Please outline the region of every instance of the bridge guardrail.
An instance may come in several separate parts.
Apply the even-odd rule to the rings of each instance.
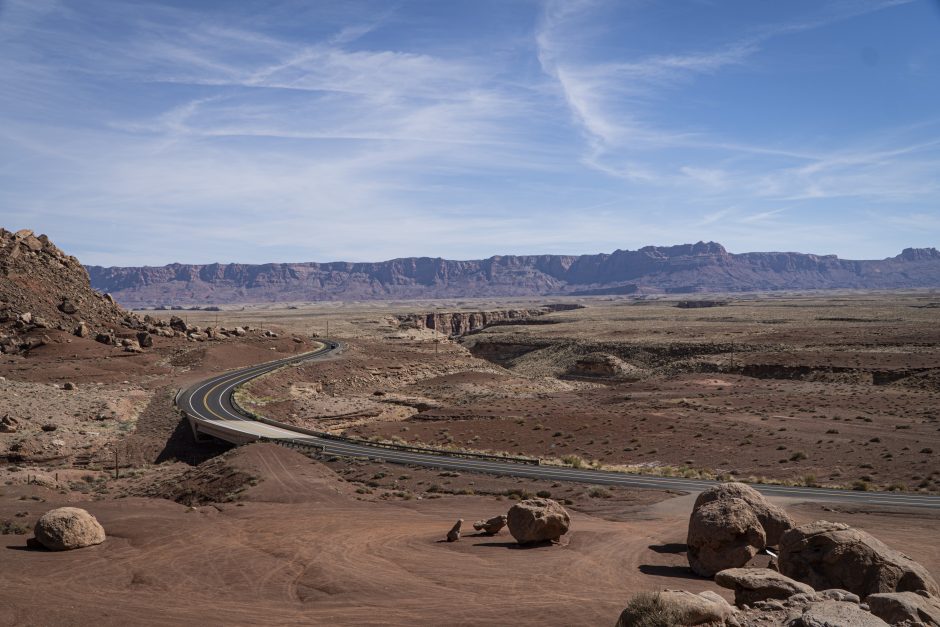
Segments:
[[[505,456],[441,449],[377,442],[342,436],[308,429],[279,422],[243,408],[236,400],[233,389],[230,403],[237,412],[250,419],[273,426],[324,439],[371,447],[426,454],[489,460],[534,465],[540,465],[540,460],[536,458],[517,457]]]

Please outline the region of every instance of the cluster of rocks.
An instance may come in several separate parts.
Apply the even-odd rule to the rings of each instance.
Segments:
[[[488,536],[496,535],[507,525],[511,535],[519,544],[527,545],[552,542],[556,542],[570,530],[570,517],[567,511],[555,500],[543,498],[535,498],[521,501],[513,505],[506,515],[498,515],[488,519],[476,521],[473,525],[474,529]],[[446,541],[453,542],[459,540],[463,519],[459,519],[447,534]]]
[[[155,332],[163,337],[183,337],[190,341],[198,342],[213,341],[218,341],[230,338],[247,336],[253,330],[248,326],[237,326],[232,328],[208,326],[202,327],[190,324],[178,316],[173,316],[168,320],[154,320]],[[277,337],[276,333],[264,330],[263,335],[267,337]],[[146,320],[150,316],[144,316]]]
[[[841,524],[821,520],[795,527],[785,511],[768,503],[757,491],[743,484],[725,483],[704,492],[697,499],[690,520],[688,536],[688,560],[694,573],[713,578],[718,585],[735,591],[734,606],[713,593],[694,594],[686,591],[664,591],[655,597],[656,610],[668,613],[672,625],[726,625],[742,627],[771,624],[792,627],[940,626],[940,587],[927,570],[909,557],[890,548],[866,532]],[[617,625],[621,627],[642,624],[641,608],[650,607],[649,600],[625,608]],[[768,547],[777,547],[778,555],[766,568],[745,567],[759,551]]]

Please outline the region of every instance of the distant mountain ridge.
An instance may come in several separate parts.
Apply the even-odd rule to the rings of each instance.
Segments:
[[[879,260],[844,260],[832,255],[774,252],[729,253],[722,245],[711,241],[664,247],[648,246],[635,251],[617,250],[610,254],[497,256],[481,260],[458,261],[423,257],[403,258],[371,263],[330,262],[250,264],[171,264],[160,267],[112,267],[86,266],[94,288],[109,293],[126,306],[149,306],[294,301],[565,295],[718,292],[847,288],[886,289],[940,287],[940,252],[935,248],[908,248],[895,257]]]

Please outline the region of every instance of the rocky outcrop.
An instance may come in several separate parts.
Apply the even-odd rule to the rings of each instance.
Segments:
[[[502,324],[510,324],[524,322],[552,312],[582,308],[578,304],[553,304],[533,309],[522,309],[470,312],[439,312],[420,314],[410,314],[398,316],[397,320],[400,328],[407,329],[432,329],[449,336],[460,336],[492,326]]]
[[[47,512],[37,521],[34,531],[36,541],[44,547],[50,550],[59,551],[77,549],[102,543],[107,538],[104,530],[95,517],[83,509],[71,507],[61,507]]]
[[[713,241],[666,247],[645,247],[635,251],[618,250],[610,254],[572,255],[497,256],[482,260],[456,261],[434,258],[408,258],[372,263],[215,264],[203,265],[172,264],[160,267],[88,267],[94,288],[114,294],[121,303],[137,306],[172,304],[329,300],[520,296],[717,291],[721,292],[790,289],[859,288],[876,289],[940,287],[940,252],[933,248],[907,249],[896,257],[870,261],[841,260],[835,256],[777,252],[732,254]]]
[[[896,592],[894,593],[880,593],[869,595],[865,600],[872,613],[891,625],[923,625],[927,627],[940,627],[940,600],[923,592]]]
[[[731,498],[737,498],[745,501],[757,517],[763,527],[766,537],[766,543],[769,547],[778,545],[782,534],[793,526],[792,520],[783,509],[771,504],[755,489],[743,483],[737,482],[728,482],[719,484],[700,493],[695,502],[693,510],[705,504],[713,501]]]
[[[555,541],[568,532],[570,525],[570,517],[568,513],[559,503],[550,499],[537,498],[522,501],[512,506],[507,515],[507,524],[511,534],[519,544],[528,544],[551,541]]]
[[[137,318],[92,289],[87,271],[76,258],[63,253],[44,235],[37,235],[26,229],[12,233],[0,228],[0,352],[9,353],[27,352],[47,343],[46,334],[53,330],[63,331],[85,337],[91,334],[139,324]]]
[[[742,567],[766,545],[766,537],[763,527],[748,503],[738,498],[727,498],[708,502],[694,509],[690,519],[687,540],[688,550],[687,555],[690,566],[695,573],[701,576],[710,577],[723,570]]]
[[[629,379],[641,379],[641,370],[616,356],[605,353],[591,353],[576,360],[567,370],[567,375],[575,377]]]
[[[490,536],[498,534],[501,529],[507,524],[507,515],[499,515],[486,520],[481,520],[474,523],[473,526],[475,530],[480,531]]]
[[[735,591],[735,605],[741,605],[746,604],[751,605],[759,601],[764,601],[770,599],[787,599],[795,594],[804,593],[814,593],[813,587],[793,580],[771,569],[757,568],[734,568],[718,572],[715,576],[715,581],[718,585]]]
[[[810,585],[816,589],[841,588],[857,594],[863,598],[871,594],[888,592],[923,591],[935,596],[940,595],[940,587],[925,568],[907,556],[890,548],[869,534],[844,524],[825,521],[816,521],[790,530],[783,534],[780,544],[779,569],[782,574]]]

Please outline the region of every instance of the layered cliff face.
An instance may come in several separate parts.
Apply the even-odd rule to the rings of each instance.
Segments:
[[[461,336],[491,326],[499,324],[512,324],[518,322],[525,322],[548,313],[581,308],[578,304],[553,304],[533,309],[519,309],[472,312],[437,312],[422,314],[410,314],[398,316],[399,327],[404,328],[431,329],[450,336]]]
[[[144,306],[291,301],[608,294],[714,291],[851,288],[882,289],[940,287],[940,252],[933,248],[909,249],[890,259],[865,261],[842,260],[835,256],[794,253],[728,253],[719,243],[700,243],[667,247],[647,247],[634,251],[618,250],[611,254],[581,255],[498,256],[483,260],[460,261],[426,258],[407,258],[375,263],[222,264],[116,268],[88,267],[93,287],[114,294],[119,301],[130,306]]]

